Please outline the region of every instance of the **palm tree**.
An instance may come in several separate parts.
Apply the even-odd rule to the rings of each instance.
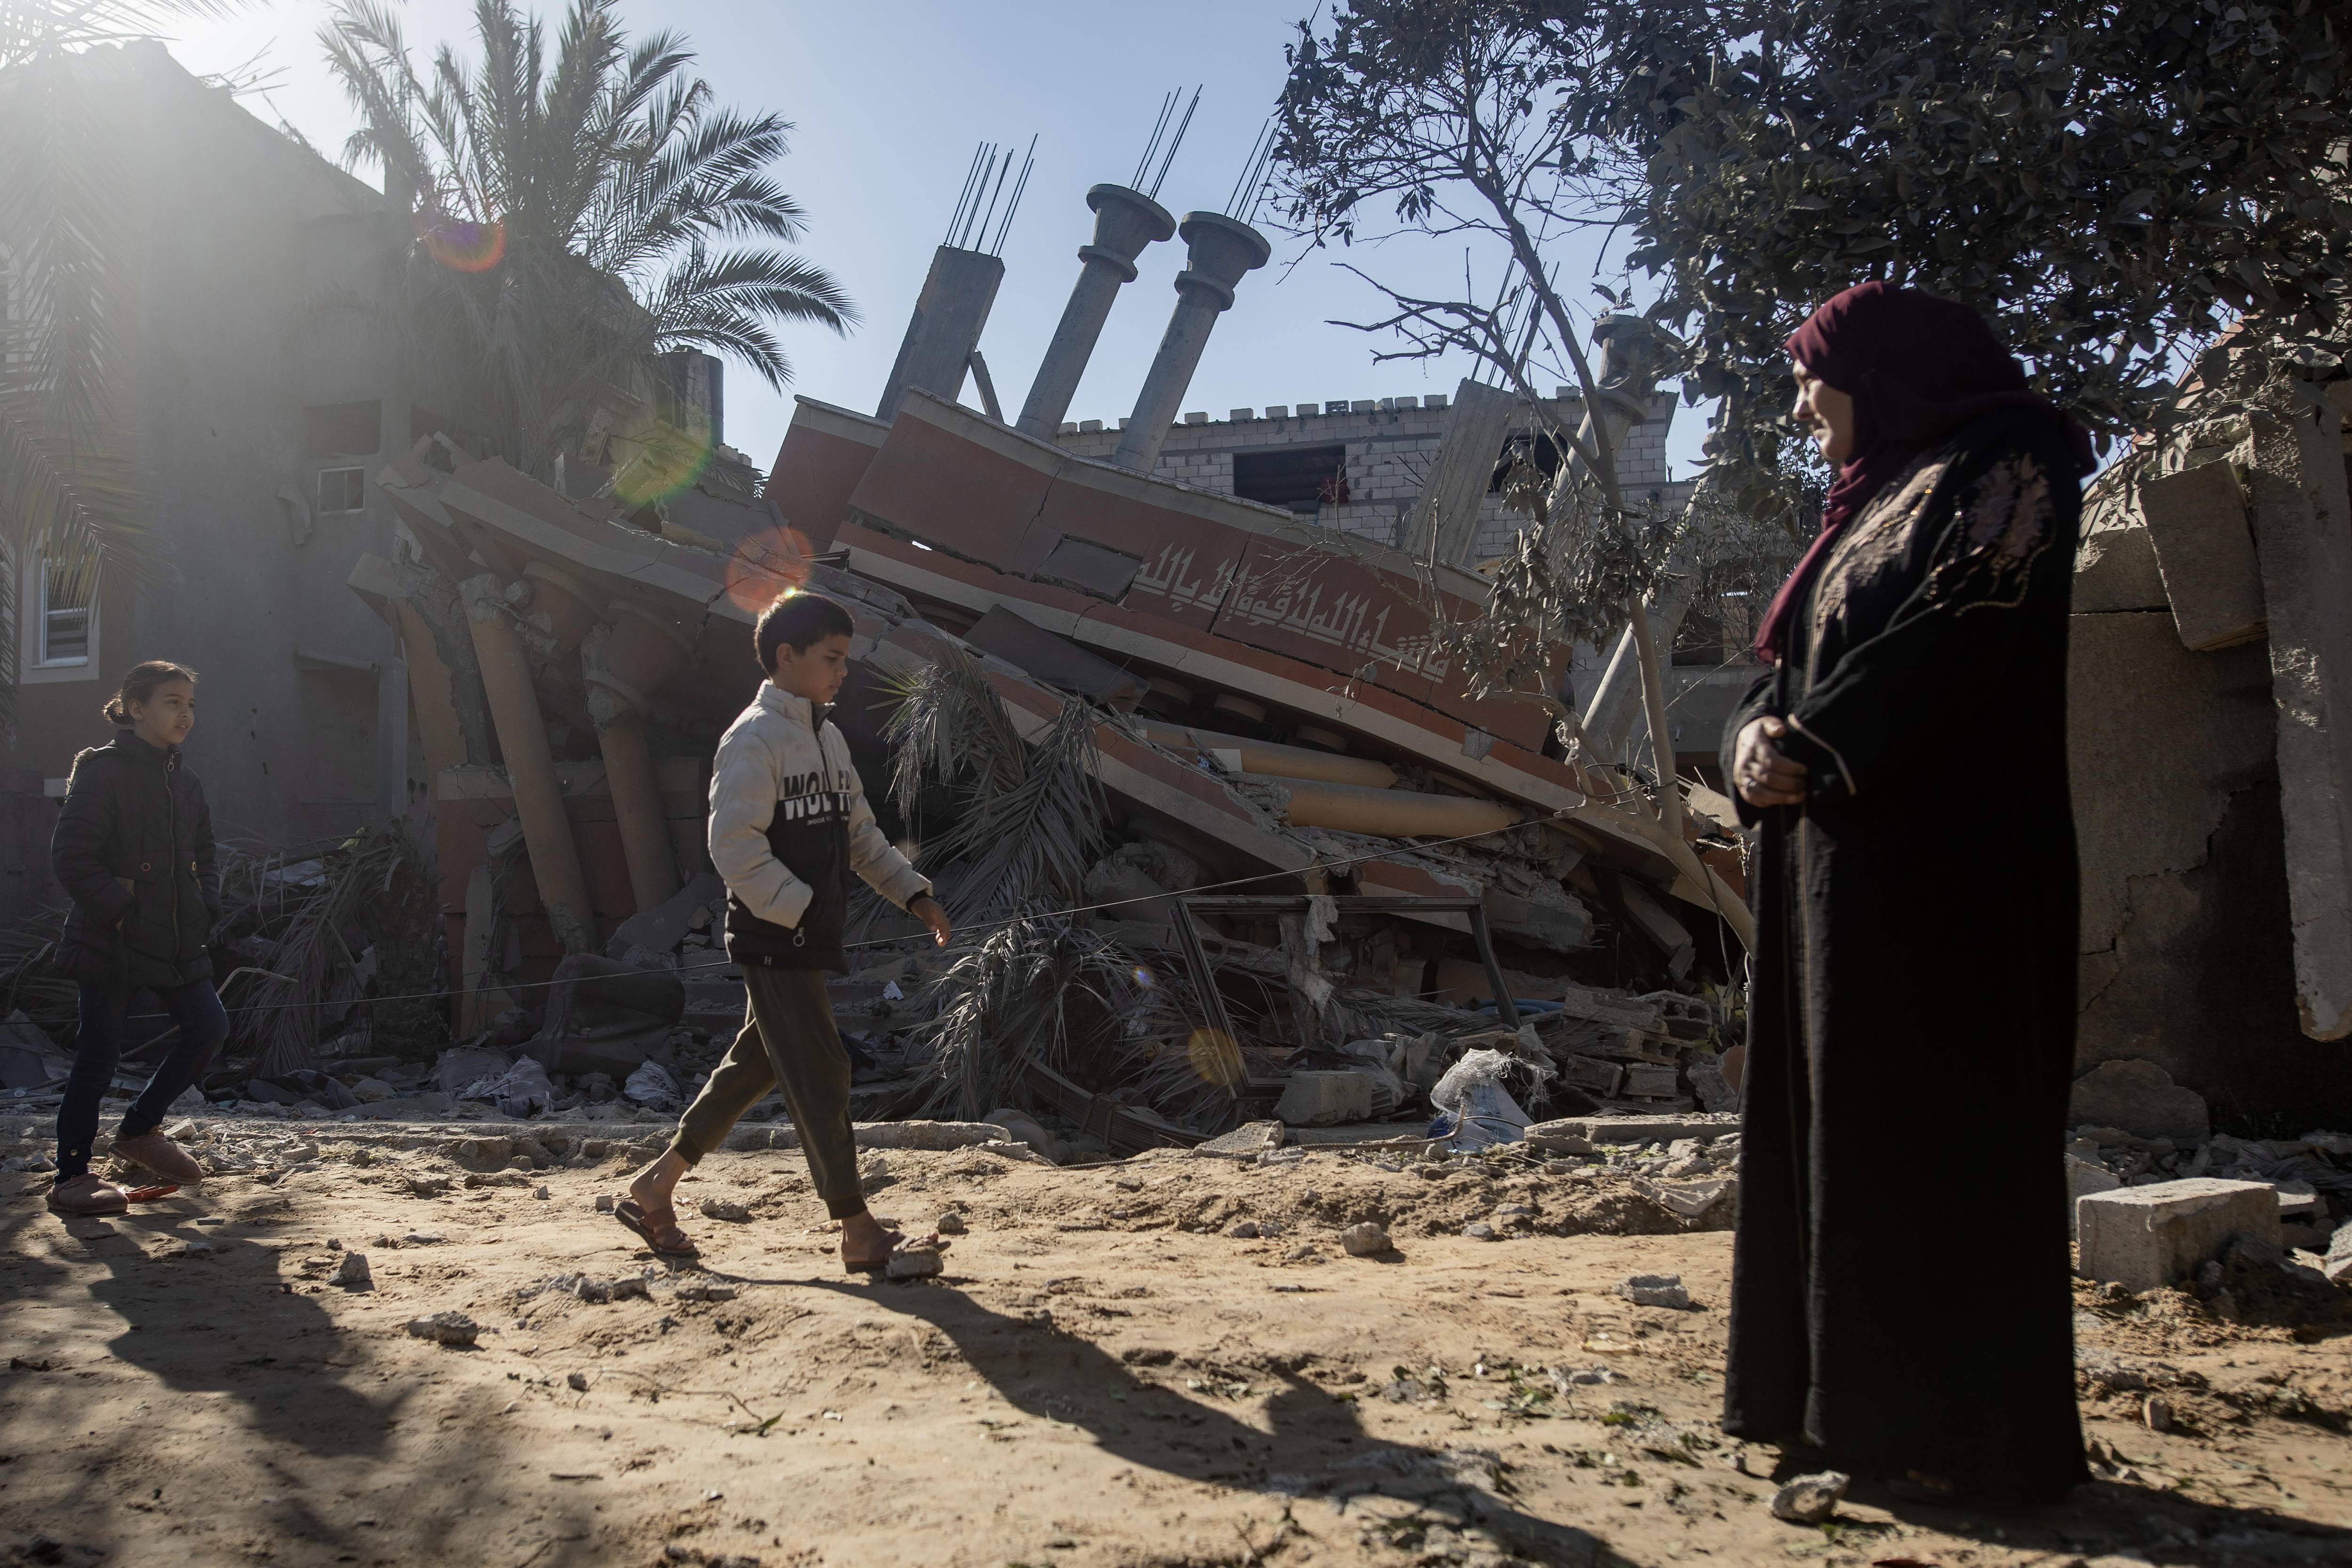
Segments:
[[[503,0],[477,0],[478,60],[465,61],[445,44],[420,75],[391,7],[375,0],[345,0],[320,35],[330,65],[362,120],[343,147],[344,164],[380,163],[389,190],[410,192],[417,227],[388,317],[425,377],[462,405],[450,411],[517,467],[543,477],[586,430],[593,393],[605,383],[643,391],[654,354],[689,344],[737,358],[781,390],[792,374],[775,324],[811,321],[842,332],[856,317],[845,291],[821,266],[761,240],[796,242],[806,228],[803,209],[767,175],[793,127],[772,113],[746,116],[718,107],[683,38],[664,31],[631,45],[609,0],[574,0],[551,43],[541,17]]]
[[[129,171],[73,58],[92,46],[152,37],[152,23],[167,16],[222,12],[231,0],[7,0],[0,5],[0,243],[5,246],[0,362],[0,730],[13,727],[21,599],[35,566],[73,602],[88,603],[101,567],[136,583],[151,577],[147,501],[138,481],[133,437],[120,405],[127,353],[118,325],[131,319]]]

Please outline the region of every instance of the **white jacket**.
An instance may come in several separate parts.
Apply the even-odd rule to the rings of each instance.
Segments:
[[[730,727],[718,746],[710,786],[708,839],[710,859],[730,889],[729,952],[738,959],[802,967],[845,967],[839,949],[851,870],[901,909],[931,886],[886,838],[875,820],[845,738],[822,710],[765,680],[754,700]]]

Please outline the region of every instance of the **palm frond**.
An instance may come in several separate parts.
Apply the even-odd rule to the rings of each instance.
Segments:
[[[957,820],[924,845],[926,867],[961,863],[964,871],[949,900],[959,919],[984,919],[1074,903],[1107,832],[1108,804],[1099,783],[1093,710],[1072,698],[1036,743],[1025,742],[977,662],[959,651],[897,683],[898,704],[885,730],[894,752],[893,793],[907,816],[927,781],[950,784],[961,792]]]
[[[110,567],[117,581],[152,583],[160,574],[152,546],[151,505],[139,482],[135,441],[120,416],[117,399],[128,356],[117,327],[132,317],[130,279],[121,259],[130,252],[129,169],[114,134],[69,58],[47,55],[0,75],[0,144],[12,152],[0,164],[0,232],[8,235],[14,298],[0,353],[0,544],[15,565],[0,600],[0,729],[14,723],[19,594],[35,562],[79,596],[91,594],[101,565]]]
[[[665,30],[632,42],[622,31],[613,0],[572,0],[552,29],[509,0],[475,0],[473,48],[466,56],[445,45],[420,74],[387,0],[341,0],[320,37],[331,68],[363,123],[343,147],[347,163],[374,159],[415,190],[420,212],[495,226],[496,259],[475,270],[452,267],[422,239],[407,258],[396,298],[407,369],[500,456],[542,477],[584,431],[586,400],[600,383],[643,394],[653,385],[655,355],[688,343],[735,358],[780,389],[793,374],[777,329],[807,321],[842,332],[857,318],[842,285],[817,264],[776,250],[709,250],[706,242],[757,234],[791,241],[805,231],[806,215],[770,175],[791,126],[777,116],[719,110],[683,38]]]

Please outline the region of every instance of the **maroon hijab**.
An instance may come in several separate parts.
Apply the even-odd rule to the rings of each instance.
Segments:
[[[1981,415],[2007,407],[2038,408],[2063,424],[2082,473],[2095,467],[2088,432],[2047,400],[2028,389],[2025,373],[1975,310],[1968,305],[1874,280],[1848,289],[1819,307],[1787,342],[1787,350],[1809,373],[1854,399],[1853,453],[1843,463],[1827,498],[1819,534],[1772,601],[1756,638],[1755,651],[1767,663],[1778,663],[1788,622],[1804,586],[1842,530],[1878,491],[1925,448]]]

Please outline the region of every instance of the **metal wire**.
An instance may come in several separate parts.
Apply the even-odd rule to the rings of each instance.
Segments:
[[[1170,892],[1161,892],[1026,914],[964,928],[965,934],[1001,931],[1036,921],[1057,919],[1165,899],[1221,891],[1274,879],[1303,876],[1311,872],[1340,869],[1402,852],[1394,847],[1317,862],[1295,868],[1270,870]],[[1452,837],[1412,843],[1408,850],[1434,849],[1481,839],[1524,826],[1565,819],[1574,808],[1566,808],[1518,823]],[[356,1005],[404,1001],[446,999],[469,994],[462,990],[442,990],[353,999]],[[321,1005],[316,1002],[247,1005],[227,1010],[232,1016]],[[1647,793],[1630,789],[1603,796],[1587,796],[1584,804],[1615,805]],[[892,945],[910,940],[903,935],[844,943],[845,951]],[[509,993],[547,988],[571,981],[503,983],[495,989]],[[711,963],[684,965],[672,972],[680,974],[735,967],[731,958]],[[168,1014],[155,1013],[126,1016],[145,1019],[166,1017]]]

